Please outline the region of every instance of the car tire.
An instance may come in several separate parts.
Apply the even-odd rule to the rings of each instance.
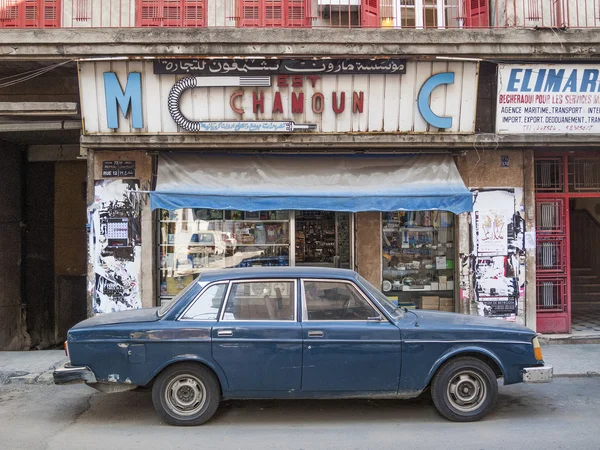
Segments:
[[[498,396],[498,388],[497,377],[488,364],[474,357],[458,357],[447,362],[438,370],[433,379],[431,387],[431,394],[433,402],[440,414],[451,421],[460,422],[471,422],[479,420],[487,415],[495,406]]]
[[[181,363],[169,367],[162,371],[156,379],[152,389],[152,397],[154,406],[162,419],[169,424],[179,426],[194,426],[202,424],[210,419],[218,408],[220,400],[220,388],[218,380],[211,370],[202,365],[194,363]]]

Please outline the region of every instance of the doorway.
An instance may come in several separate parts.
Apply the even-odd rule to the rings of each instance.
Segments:
[[[572,333],[600,333],[600,256],[598,252],[600,245],[600,197],[570,198],[569,210],[570,230],[571,276],[571,323]]]
[[[600,332],[600,258],[597,251],[600,245],[600,159],[597,155],[571,151],[561,153],[535,154],[536,238],[537,331],[544,333],[577,333]]]
[[[295,211],[295,266],[310,266],[344,268],[348,269],[352,268],[352,247],[351,243],[352,231],[352,218],[350,213],[344,212],[320,211]]]

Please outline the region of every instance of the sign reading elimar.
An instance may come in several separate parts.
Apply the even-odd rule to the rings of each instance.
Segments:
[[[499,70],[496,130],[499,134],[520,133],[600,133],[600,66],[579,65],[500,65]]]

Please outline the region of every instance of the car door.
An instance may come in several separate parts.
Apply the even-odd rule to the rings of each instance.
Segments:
[[[302,284],[302,324],[303,348],[302,390],[307,392],[318,391],[340,392],[344,391],[379,392],[397,392],[400,374],[401,356],[401,338],[399,328],[387,320],[361,290],[352,281],[334,280],[303,279]]]
[[[253,279],[232,281],[218,323],[213,327],[212,334],[213,359],[220,365],[227,377],[230,391],[280,391],[299,390],[301,386],[302,348],[302,330],[297,318],[297,281],[293,279]]]

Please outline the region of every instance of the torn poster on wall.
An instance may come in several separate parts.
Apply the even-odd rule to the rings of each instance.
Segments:
[[[523,259],[521,255],[524,251],[524,221],[521,214],[521,208],[516,205],[517,196],[514,189],[509,190],[478,191],[474,207],[473,235],[474,239],[475,263],[473,272],[475,292],[479,315],[503,318],[509,320],[516,320],[518,309],[519,300],[522,296],[520,287],[521,269]]]
[[[93,288],[93,300],[94,312],[98,314],[137,308],[142,306],[139,287],[141,260],[141,208],[138,202],[138,197],[129,191],[139,190],[139,180],[106,179],[95,181],[94,202],[89,211],[90,217],[90,251],[95,277]]]

